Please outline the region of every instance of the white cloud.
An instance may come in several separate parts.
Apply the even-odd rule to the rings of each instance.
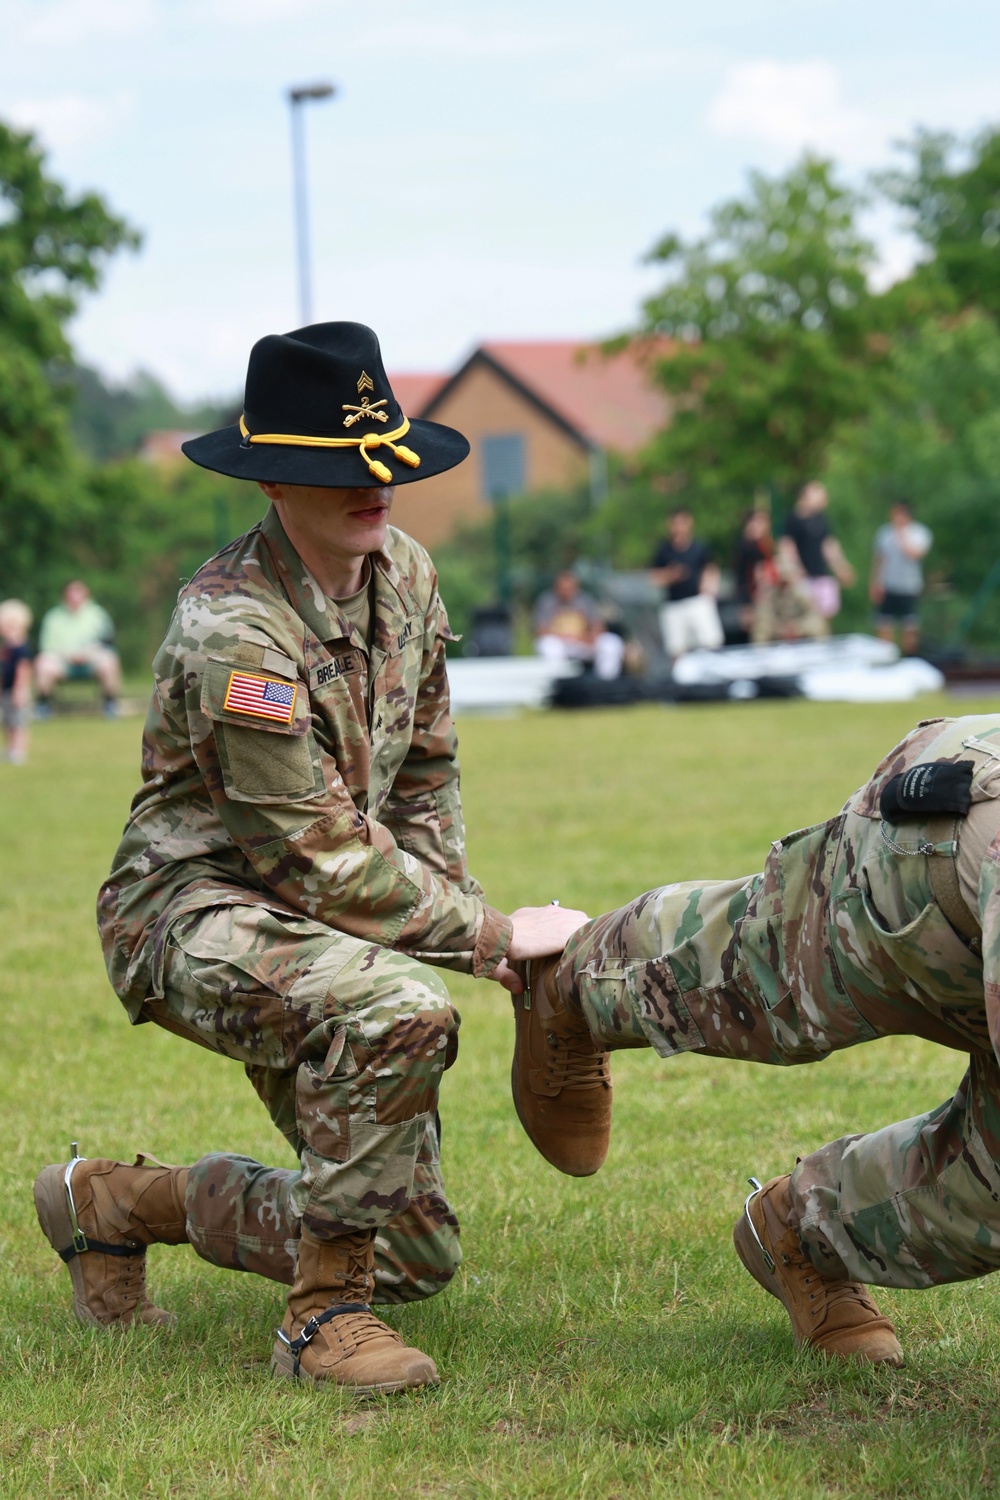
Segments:
[[[191,7],[201,22],[205,21],[240,26],[241,32],[258,25],[266,27],[278,22],[283,26],[310,11],[324,10],[323,0],[198,0],[197,4]]]
[[[870,115],[844,101],[839,71],[826,61],[787,63],[771,59],[759,59],[730,67],[722,87],[709,104],[708,124],[716,134],[793,150],[810,147],[834,153],[851,161],[866,160],[884,151],[885,128]]]
[[[147,33],[156,23],[156,0],[26,0],[21,0],[15,19],[20,22],[24,40],[28,45],[58,50],[111,39],[115,41]]]
[[[14,125],[37,132],[46,149],[62,151],[87,148],[106,138],[119,128],[132,110],[134,101],[131,95],[123,93],[98,99],[76,94],[69,94],[16,101],[5,112]]]

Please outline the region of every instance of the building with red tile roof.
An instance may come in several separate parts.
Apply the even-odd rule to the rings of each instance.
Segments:
[[[398,488],[392,521],[431,548],[463,524],[487,518],[492,502],[501,496],[575,487],[587,482],[599,494],[609,451],[626,457],[637,453],[670,418],[669,398],[653,381],[653,366],[670,353],[670,341],[658,339],[633,343],[617,353],[607,354],[597,345],[575,341],[491,341],[478,346],[451,376],[411,375],[391,376],[392,386],[406,415],[441,421],[465,433],[473,447],[469,458],[457,468],[418,485]]]
[[[392,389],[403,411],[411,416],[419,416],[446,382],[449,377],[440,373],[404,373],[391,376]]]

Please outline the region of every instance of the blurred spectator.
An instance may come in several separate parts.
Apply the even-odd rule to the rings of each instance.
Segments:
[[[856,575],[830,528],[826,513],[828,495],[825,485],[812,480],[803,487],[786,522],[781,547],[786,554],[792,553],[804,570],[809,590],[816,608],[826,621],[833,620],[839,612],[841,603],[840,588],[852,586]]]
[[[881,639],[894,640],[896,625],[900,627],[902,652],[908,656],[916,653],[919,634],[919,601],[923,588],[922,560],[932,545],[933,537],[929,528],[914,519],[911,507],[907,501],[899,500],[890,507],[888,523],[880,527],[875,534],[869,588],[870,599],[876,608],[876,630]]]
[[[33,616],[30,609],[22,600],[10,598],[0,602],[0,715],[3,727],[5,758],[11,764],[23,764],[27,756],[31,692],[31,668],[32,652],[27,640]]]
[[[829,633],[829,625],[817,609],[803,569],[789,549],[761,566],[758,573],[759,583],[753,610],[751,637],[754,644],[819,638]]]
[[[119,658],[113,647],[114,626],[106,610],[92,600],[89,588],[81,580],[73,580],[64,587],[61,604],[47,611],[42,620],[38,655],[35,666],[40,717],[46,717],[51,710],[51,694],[56,683],[65,679],[95,678],[102,689],[105,716],[115,717],[120,686]]]
[[[774,545],[769,511],[756,507],[745,515],[733,555],[735,598],[740,610],[740,623],[746,634],[751,634],[754,626],[754,606],[769,567],[773,568]]]
[[[538,654],[550,662],[580,661],[593,666],[596,676],[605,680],[617,678],[621,672],[625,643],[621,635],[611,632],[595,600],[583,591],[575,574],[568,569],[557,574],[552,589],[539,596],[533,612],[533,626]]]
[[[719,573],[708,547],[695,538],[693,516],[688,509],[681,507],[673,511],[667,520],[667,535],[658,545],[651,560],[650,576],[653,583],[665,589],[664,600],[660,613],[661,631],[665,650],[672,660],[686,651],[698,649],[718,649],[723,645],[724,635],[717,604]]]

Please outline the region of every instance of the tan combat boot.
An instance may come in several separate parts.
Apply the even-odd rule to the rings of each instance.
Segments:
[[[782,1302],[790,1318],[797,1347],[805,1346],[829,1355],[875,1364],[903,1365],[904,1356],[890,1320],[882,1315],[863,1284],[822,1275],[805,1253],[796,1230],[790,1226],[789,1175],[761,1184],[754,1178],[749,1179],[756,1190],[747,1198],[743,1213],[733,1229],[734,1246],[743,1265],[765,1290]]]
[[[431,1358],[405,1344],[401,1336],[374,1316],[369,1305],[374,1288],[374,1230],[361,1230],[321,1243],[303,1230],[299,1245],[296,1276],[288,1295],[288,1308],[272,1354],[271,1371],[278,1376],[314,1385],[337,1384],[359,1391],[385,1393],[437,1383],[439,1376]]]
[[[34,1181],[34,1198],[39,1222],[46,1238],[67,1265],[73,1285],[75,1315],[84,1325],[127,1326],[137,1323],[170,1326],[176,1317],[152,1304],[145,1294],[145,1252],[149,1243],[186,1244],[184,1196],[188,1168],[164,1165],[146,1154],[138,1154],[134,1164],[78,1157],[75,1142],[73,1159],[67,1164],[46,1166]]]
[[[535,1147],[549,1163],[567,1175],[586,1176],[596,1173],[605,1160],[609,1144],[612,1106],[612,1088],[607,1051],[598,1047],[582,1014],[565,1008],[553,980],[560,955],[547,958],[513,965],[525,982],[524,994],[514,997],[515,1041],[511,1078],[513,1099],[518,1118]]]

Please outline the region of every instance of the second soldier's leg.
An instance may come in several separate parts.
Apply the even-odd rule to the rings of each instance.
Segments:
[[[744,1266],[787,1310],[797,1342],[826,1353],[878,1363],[902,1364],[902,1352],[889,1321],[880,1315],[866,1286],[921,1288],[981,1276],[1000,1267],[1000,1069],[994,1058],[977,1052],[954,1098],[934,1112],[868,1134],[841,1138],[800,1161],[790,1176],[774,1178],[751,1195],[734,1229],[734,1246]]]
[[[974,1054],[967,1074],[953,1099],[933,1112],[863,1135],[843,1138],[803,1158],[790,1177],[791,1217],[814,1264],[827,1276],[842,1277],[881,1286],[920,1288],[978,1277],[1000,1268],[1000,1068],[991,1056]]]
[[[686,1051],[772,1064],[792,1064],[819,1060],[835,1050],[872,1038],[878,1032],[832,984],[821,994],[800,1002],[774,972],[758,965],[753,973],[740,950],[740,921],[761,914],[762,876],[742,880],[680,883],[651,890],[622,908],[586,923],[570,940],[556,970],[555,983],[565,1003],[579,1006],[599,1044],[611,1048],[651,1046],[664,1058]]]
[[[516,1001],[512,1093],[519,1120],[532,1142],[550,1164],[572,1176],[596,1173],[606,1157],[611,1128],[611,1082],[606,1053],[612,1049],[651,1046],[665,1059],[687,1051],[770,1064],[806,1063],[879,1034],[827,974],[818,995],[797,996],[784,976],[775,934],[781,924],[774,908],[782,893],[776,878],[765,875],[735,881],[675,884],[650,891],[618,910],[588,922],[573,934],[561,956],[532,963],[524,996]],[[823,908],[813,901],[812,910],[821,924]]]

